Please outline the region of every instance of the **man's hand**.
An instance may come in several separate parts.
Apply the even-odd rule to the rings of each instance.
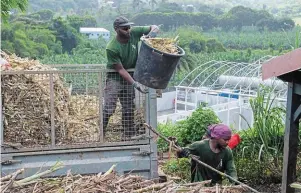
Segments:
[[[159,31],[159,26],[155,25],[151,25],[151,29],[148,35],[147,36],[151,38],[155,38],[157,35]]]
[[[132,86],[140,92],[144,94],[148,93],[148,91],[141,88],[140,84],[139,83],[135,81],[132,85]]]

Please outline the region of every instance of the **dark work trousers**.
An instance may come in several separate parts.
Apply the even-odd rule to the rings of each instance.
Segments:
[[[109,78],[106,81],[106,85],[104,91],[104,101],[103,118],[103,122],[104,136],[108,128],[107,127],[108,123],[111,116],[114,112],[116,107],[118,97],[122,107],[122,124],[124,131],[124,137],[130,137],[135,135],[134,122],[134,110],[135,106],[134,104],[135,92],[133,86],[128,83],[124,81],[116,80]]]

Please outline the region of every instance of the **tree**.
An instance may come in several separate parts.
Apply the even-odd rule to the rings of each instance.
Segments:
[[[143,1],[141,0],[133,0],[132,3],[133,6],[135,10],[139,10],[141,6],[143,3]]]
[[[49,20],[53,19],[54,14],[55,13],[48,9],[44,10],[42,10],[36,13],[36,14],[40,15],[40,19],[43,20]]]
[[[160,3],[158,7],[155,11],[158,12],[165,12],[163,13],[170,12],[179,12],[183,11],[182,7],[180,6],[176,3],[167,3],[164,2]]]
[[[56,39],[61,41],[62,42],[63,52],[68,52],[69,54],[72,50],[74,48],[80,43],[81,39],[77,33],[76,29],[75,29],[69,25],[68,24],[67,22],[60,17],[55,19],[54,18],[53,25],[51,28],[53,31],[56,31]]]
[[[154,6],[157,5],[157,1],[155,0],[149,0],[149,4],[151,5],[151,10],[153,11],[154,10]]]
[[[80,27],[96,27],[97,23],[94,17],[90,16],[86,16],[82,17],[74,15],[70,16],[67,16],[67,20],[69,24],[70,25],[75,29],[78,31],[79,31]]]
[[[25,11],[28,5],[28,0],[1,0],[1,18],[5,21],[3,22],[7,22],[7,20],[9,16],[12,9],[17,9],[22,11],[23,12]]]

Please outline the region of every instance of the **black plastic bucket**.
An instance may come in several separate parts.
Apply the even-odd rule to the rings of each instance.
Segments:
[[[158,50],[147,45],[142,38],[142,43],[140,49],[136,65],[133,77],[138,82],[148,87],[155,89],[164,89],[167,87],[171,77],[181,57],[185,55],[185,51],[182,48],[178,47],[179,53],[177,54],[172,54],[164,53]]]

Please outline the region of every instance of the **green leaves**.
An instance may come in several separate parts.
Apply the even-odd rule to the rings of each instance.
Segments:
[[[178,159],[171,159],[166,162],[162,168],[165,174],[175,177],[180,177],[182,181],[183,182],[187,183],[190,182],[191,175],[190,172],[190,162],[188,158],[182,158]]]
[[[192,113],[192,115],[185,120],[180,122],[177,128],[178,138],[179,143],[185,146],[193,142],[201,140],[209,125],[218,123],[220,122],[213,110],[207,108],[199,107],[197,110]]]
[[[238,175],[248,178],[252,181],[264,183],[265,180],[277,181],[281,179],[282,158],[284,131],[284,127],[285,109],[275,105],[275,96],[272,89],[268,87],[261,86],[258,90],[256,98],[250,99],[250,103],[253,113],[254,121],[253,125],[248,124],[250,128],[241,132],[242,143],[234,150],[234,155],[236,155],[236,160],[238,171]],[[245,121],[246,119],[242,116]]]
[[[205,133],[209,125],[218,123],[220,122],[213,110],[207,108],[199,107],[198,109],[193,112],[191,116],[189,116],[186,120],[180,121],[175,124],[170,123],[164,124],[159,124],[158,129],[159,132],[166,136],[173,136],[177,137],[179,144],[179,145],[184,146],[196,141],[200,141]],[[168,149],[168,144],[160,139],[158,141],[158,147],[159,151],[167,151]]]
[[[17,10],[25,11],[27,7],[28,3],[28,0],[1,0],[1,17],[4,22],[7,22],[11,10],[12,11],[14,9],[19,9]]]

